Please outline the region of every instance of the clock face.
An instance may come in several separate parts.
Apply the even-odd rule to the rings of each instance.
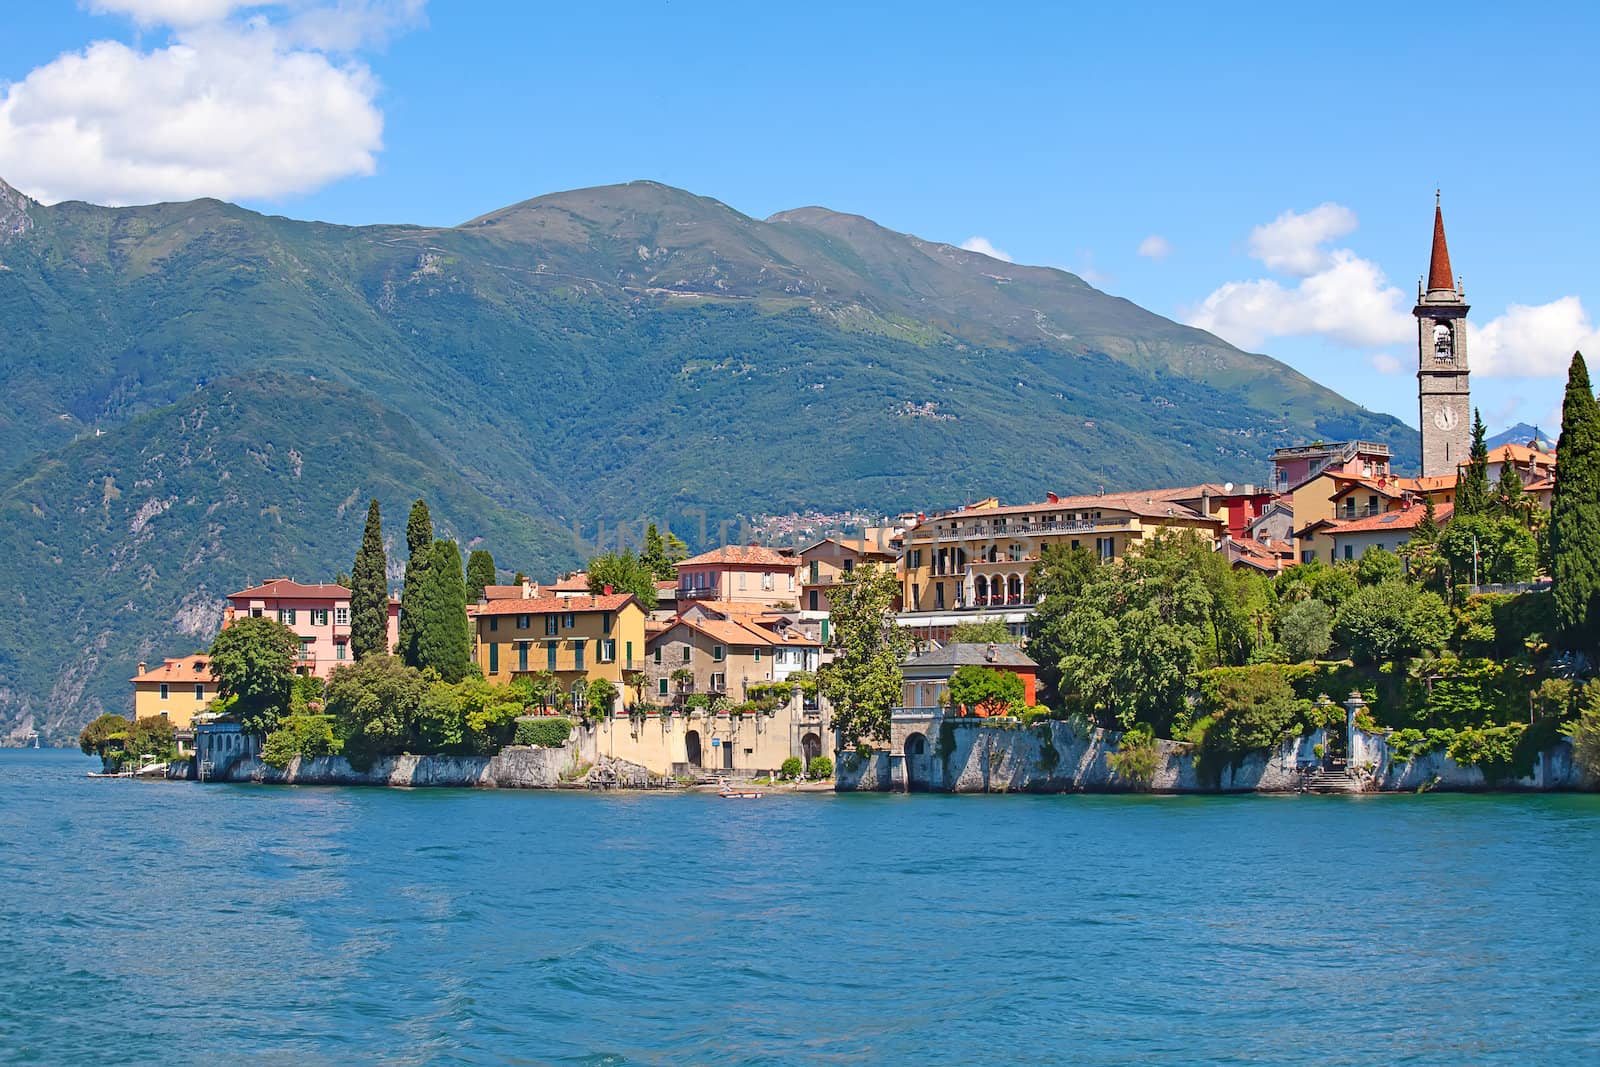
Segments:
[[[1447,408],[1443,408],[1436,412],[1434,416],[1434,421],[1437,427],[1442,430],[1450,430],[1456,425],[1456,417],[1453,411]]]

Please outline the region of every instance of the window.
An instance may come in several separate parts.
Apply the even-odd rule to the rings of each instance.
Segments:
[[[324,626],[328,625],[328,616],[329,614],[327,609],[311,609],[311,624],[314,626]]]
[[[760,647],[756,647],[753,649],[754,661],[758,663],[761,662],[762,656]]]
[[[545,622],[545,631],[547,636],[553,636],[559,633],[559,620],[556,615],[552,614],[546,617]]]
[[[518,656],[518,671],[525,672],[529,670],[529,656],[528,652],[529,648],[528,642],[524,641],[517,644]]]
[[[585,670],[585,661],[586,641],[582,639],[577,639],[573,641],[574,654],[574,669],[580,671]]]
[[[658,679],[658,695],[666,698],[669,694],[669,680],[665,677]]]
[[[738,572],[738,589],[742,591],[746,589],[747,585],[747,573],[742,571]]]
[[[810,590],[808,593],[808,611],[819,611],[819,592],[816,590]]]
[[[204,684],[196,684],[194,687],[194,697],[196,701],[204,701]]]
[[[710,689],[714,692],[721,692],[725,690],[725,673],[721,672],[713,672],[710,677]]]
[[[546,670],[553,672],[557,670],[557,641],[546,642],[547,658]]]
[[[942,610],[945,606],[945,590],[944,583],[940,582],[935,583],[935,610]]]
[[[1102,562],[1110,560],[1115,558],[1115,539],[1111,537],[1096,537],[1096,555]]]
[[[814,560],[809,562],[809,582],[815,585],[819,580],[819,561]]]
[[[653,650],[653,663],[660,665],[663,661],[663,657],[662,648],[659,646]]]
[[[842,561],[842,570],[845,575],[849,575],[853,573],[854,559],[847,558]]]
[[[335,646],[337,660],[341,661],[345,660],[347,643],[345,642],[338,642]]]
[[[342,606],[334,608],[334,617],[335,625],[340,626],[345,626],[349,625],[350,619],[350,609],[346,606]]]
[[[569,629],[575,627],[575,615],[572,613],[566,613],[563,617],[562,623],[563,627]]]
[[[720,662],[724,660],[726,656],[726,651],[725,646],[718,644],[712,646],[712,657],[714,662]]]
[[[1344,547],[1344,558],[1346,561],[1350,561],[1354,559],[1353,550],[1353,545],[1347,543]]]
[[[279,609],[278,614],[278,621],[283,624],[293,626],[296,622],[296,609]]]
[[[601,627],[602,633],[610,633],[612,628],[612,614],[609,612],[603,612],[601,618]]]
[[[488,646],[488,673],[495,674],[499,672],[499,647],[498,643],[490,643]]]
[[[686,644],[683,648],[682,662],[687,663],[691,661],[691,646]]]
[[[614,662],[616,658],[616,642],[612,639],[601,639],[597,644],[598,662]]]
[[[530,616],[526,614],[522,614],[518,616],[517,627],[520,630],[525,630],[529,628],[530,624]]]
[[[629,641],[625,643],[625,664],[626,668],[631,670],[634,666],[633,651],[633,643]]]
[[[1316,554],[1314,550],[1307,549],[1301,551],[1301,562],[1309,564],[1315,561]]]
[[[258,607],[251,608],[249,613],[251,617],[259,618],[263,616],[264,612],[262,608]]]
[[[498,618],[495,616],[490,616],[488,620],[489,625],[488,627],[491,632],[497,632],[498,628]]]
[[[162,701],[165,701],[169,699],[169,685],[166,683],[161,683],[159,689],[159,696]]]
[[[761,586],[762,590],[770,590],[774,589],[773,573],[769,572],[763,572]]]
[[[911,590],[912,594],[912,610],[916,611],[920,610],[920,587],[913,585]]]

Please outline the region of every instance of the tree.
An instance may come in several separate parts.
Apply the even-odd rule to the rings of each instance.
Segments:
[[[1039,664],[1039,678],[1042,700],[1058,705],[1062,702],[1060,664],[1068,649],[1066,636],[1062,629],[1062,620],[1086,583],[1098,572],[1102,565],[1096,556],[1085,548],[1052,543],[1042,549],[1028,576],[1028,587],[1039,598],[1036,609],[1029,619],[1029,653]]]
[[[976,665],[965,665],[954,671],[947,686],[946,699],[949,705],[983,715],[1020,714],[1025,705],[1025,688],[1021,678],[1012,672],[991,669]]]
[[[1600,683],[1591,683],[1584,689],[1584,697],[1577,720],[1571,728],[1574,759],[1585,772],[1592,777],[1600,777]]]
[[[589,681],[586,691],[587,704],[596,716],[605,717],[613,712],[619,691],[615,683],[602,677]]]
[[[644,691],[649,682],[649,676],[642,670],[624,670],[623,675],[623,682],[626,688],[633,692],[634,700],[634,707],[641,707],[644,703]]]
[[[1414,531],[1409,543],[1414,546],[1429,545],[1433,544],[1437,539],[1440,529],[1437,519],[1437,512],[1434,498],[1430,495],[1424,494],[1424,516]]]
[[[1356,575],[1359,585],[1375,585],[1387,580],[1396,580],[1402,577],[1403,567],[1399,557],[1382,548],[1374,546],[1365,551],[1356,566]]]
[[[350,665],[338,667],[330,677],[327,689],[327,710],[333,721],[333,729],[352,765],[359,768],[370,766],[373,759],[405,751],[428,685],[422,674],[393,655],[374,655]]]
[[[1213,753],[1236,753],[1256,750],[1276,745],[1303,714],[1309,712],[1311,704],[1296,695],[1285,668],[1276,664],[1207,671],[1200,687],[1201,707],[1214,718],[1205,731],[1203,747]]]
[[[234,621],[220,632],[209,650],[211,669],[218,680],[219,698],[232,701],[231,711],[239,716],[242,728],[247,733],[267,734],[274,728],[279,718],[289,711],[296,663],[302,644],[296,633],[274,619],[263,617],[247,617]]]
[[[496,570],[492,554],[487,549],[473,549],[468,557],[466,577],[468,602],[475,602],[483,597],[487,586],[495,584]]]
[[[369,655],[388,653],[388,615],[389,611],[386,556],[383,544],[379,500],[371,499],[362,540],[355,559],[351,575],[350,626],[350,646],[353,657],[358,660]]]
[[[1360,588],[1338,609],[1333,636],[1360,663],[1400,662],[1423,652],[1438,651],[1445,646],[1452,629],[1448,608],[1438,595],[1401,581],[1391,581]]]
[[[1476,578],[1480,584],[1529,582],[1535,575],[1537,563],[1537,543],[1533,535],[1518,520],[1475,515],[1452,520],[1439,536],[1436,549],[1449,566],[1453,584],[1459,590],[1467,590],[1474,580],[1474,556],[1476,552]]]
[[[1535,508],[1533,499],[1525,492],[1520,476],[1509,459],[1502,464],[1501,472],[1494,491],[1492,513],[1496,516],[1514,520],[1531,527]]]
[[[113,745],[120,744],[127,736],[134,723],[120,715],[108,713],[98,717],[83,728],[79,736],[80,750],[86,755],[98,755],[105,759],[107,752]]]
[[[435,540],[427,555],[421,585],[416,594],[415,666],[425,670],[431,668],[447,683],[454,684],[465,676],[470,662],[471,646],[466,614],[466,588],[459,549],[455,541]]]
[[[953,628],[950,639],[952,643],[983,644],[1014,644],[1019,641],[1002,619],[982,618],[960,623]]]
[[[657,580],[666,581],[675,580],[677,575],[676,565],[688,556],[687,547],[684,542],[669,531],[663,535],[654,522],[648,524],[645,536],[645,547],[639,559],[652,573]]]
[[[406,533],[408,557],[403,580],[398,640],[399,653],[408,664],[417,665],[417,641],[419,618],[419,594],[424,582],[424,576],[433,541],[433,530],[429,509],[423,500],[419,499],[414,502],[409,514]]]
[[[1488,451],[1485,438],[1486,430],[1480,413],[1474,408],[1473,438],[1468,463],[1460,475],[1456,491],[1455,512],[1456,517],[1483,515],[1491,510],[1491,499],[1487,471],[1487,457]]]
[[[338,748],[333,735],[331,721],[327,715],[290,715],[281,719],[277,727],[267,735],[262,747],[262,762],[281,768],[285,767],[296,757],[311,758],[334,754]]]
[[[1564,400],[1549,531],[1549,551],[1560,639],[1564,648],[1592,656],[1600,649],[1600,413],[1581,352],[1573,355]]]
[[[837,657],[819,671],[819,691],[832,703],[834,722],[843,746],[849,747],[867,740],[885,741],[889,738],[890,709],[900,702],[903,682],[901,664],[910,646],[910,636],[896,624],[892,606],[901,589],[895,571],[868,564],[849,573],[829,592],[831,626],[830,645]]]
[[[607,553],[590,560],[586,571],[589,590],[592,594],[600,595],[608,585],[614,592],[631,593],[647,612],[656,607],[656,575],[642,559],[634,555],[630,549],[619,553]]]
[[[1302,662],[1318,659],[1326,654],[1332,642],[1333,611],[1322,601],[1312,598],[1300,601],[1285,611],[1280,621],[1280,639],[1291,661]]]

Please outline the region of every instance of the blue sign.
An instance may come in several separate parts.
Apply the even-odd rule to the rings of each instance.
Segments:
[[[721,745],[721,741],[717,738],[713,738],[711,742],[712,746],[716,747]]]

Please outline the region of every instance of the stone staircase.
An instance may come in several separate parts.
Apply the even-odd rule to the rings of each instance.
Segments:
[[[1359,793],[1364,791],[1362,781],[1345,767],[1331,768],[1319,766],[1303,774],[1301,782],[1302,792],[1325,793]]]

